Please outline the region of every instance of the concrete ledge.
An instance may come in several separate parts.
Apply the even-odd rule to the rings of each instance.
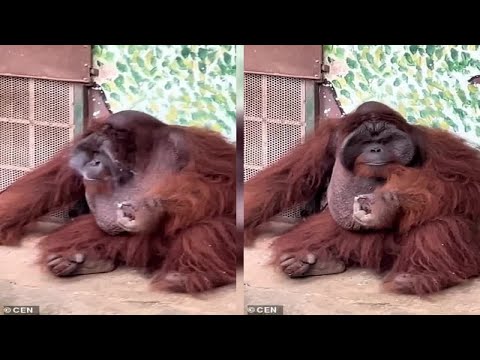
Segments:
[[[362,270],[349,270],[341,274],[301,279],[290,279],[267,264],[270,254],[269,246],[273,242],[273,238],[259,240],[256,246],[245,250],[245,305],[284,305],[284,314],[369,314],[384,315],[407,314],[480,314],[480,279],[474,280],[463,285],[452,288],[423,299],[416,296],[400,295],[381,292],[381,278],[368,271]]]
[[[141,272],[134,269],[119,269],[110,273],[81,276],[69,278],[57,278],[42,272],[34,263],[37,253],[34,246],[39,241],[39,236],[31,235],[23,243],[21,247],[10,247],[0,246],[0,306],[7,305],[39,305],[41,314],[73,314],[77,315],[88,314],[140,314],[144,315],[203,314],[241,314],[243,310],[243,273],[238,273],[237,278],[238,292],[235,285],[218,289],[210,293],[195,297],[189,295],[155,292],[149,289],[149,281]]]

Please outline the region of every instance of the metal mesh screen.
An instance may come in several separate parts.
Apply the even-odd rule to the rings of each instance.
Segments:
[[[0,192],[20,177],[48,160],[74,137],[74,91],[73,84],[67,82],[0,76]],[[50,220],[61,221],[67,217],[67,210],[60,210],[46,216]]]
[[[245,100],[244,107],[245,111],[244,136],[245,141],[244,152],[244,182],[255,175],[261,169],[277,161],[290,150],[304,140],[306,129],[306,115],[305,107],[306,91],[305,80],[302,79],[254,74],[245,74],[244,87]],[[299,205],[279,215],[280,217],[299,219],[303,203]]]

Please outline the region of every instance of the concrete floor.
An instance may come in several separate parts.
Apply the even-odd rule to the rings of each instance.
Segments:
[[[237,274],[237,286],[230,286],[196,297],[180,294],[154,292],[149,289],[149,282],[139,271],[132,269],[118,269],[114,272],[61,279],[42,272],[34,263],[36,252],[34,246],[40,237],[31,235],[20,247],[0,247],[0,305],[38,305],[42,314],[136,314],[145,315],[196,314],[215,315],[244,313],[244,305],[284,305],[284,314],[472,314],[480,314],[480,278],[424,299],[415,296],[399,295],[382,292],[380,278],[366,270],[349,270],[343,274],[303,279],[290,279],[266,264],[270,256],[269,245],[273,242],[272,238],[259,240],[256,246],[245,250],[245,272]]]
[[[154,292],[149,289],[149,282],[139,271],[132,269],[119,269],[110,273],[81,276],[69,278],[57,278],[41,271],[34,263],[37,252],[34,246],[38,240],[39,236],[31,236],[23,241],[22,247],[10,247],[0,246],[0,314],[4,305],[31,306],[40,306],[40,314],[120,314],[143,315],[187,315],[191,314],[204,315],[243,314],[243,274],[239,273],[237,278],[238,292],[235,285],[225,287],[204,295],[195,297],[183,294],[176,294],[160,292]]]
[[[416,296],[400,295],[382,292],[380,278],[368,271],[353,269],[341,274],[300,279],[290,279],[286,276],[267,264],[270,255],[269,246],[274,239],[259,239],[254,248],[245,249],[245,271],[244,275],[245,289],[245,305],[284,305],[284,315],[297,314],[358,314],[397,315],[406,314],[480,314],[480,279],[444,291],[423,299]]]

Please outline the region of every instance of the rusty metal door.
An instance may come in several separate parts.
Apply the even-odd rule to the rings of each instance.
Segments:
[[[322,45],[298,46],[286,46],[245,46],[244,64],[245,62],[244,93],[244,180],[246,181],[253,176],[260,170],[276,161],[295,146],[303,141],[306,134],[313,130],[317,113],[318,89],[317,83],[322,77],[321,67],[322,63]],[[300,217],[303,206],[301,205],[280,215],[281,220],[295,221]]]
[[[86,110],[86,87],[91,81],[90,73],[92,64],[91,45],[39,46],[4,46],[0,47],[0,192],[21,176],[48,160],[77,134],[82,131]]]

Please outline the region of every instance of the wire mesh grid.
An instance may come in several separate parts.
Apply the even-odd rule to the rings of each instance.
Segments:
[[[74,130],[74,91],[73,84],[65,82],[6,76],[0,76],[0,192],[22,176],[47,161],[62,148],[73,138]],[[68,210],[59,210],[46,215],[44,220],[62,221],[67,218]]]
[[[244,131],[244,181],[248,180],[265,167],[271,165],[304,140],[306,128],[305,104],[306,98],[306,88],[304,79],[246,73],[244,79],[245,108]],[[300,204],[284,212],[278,216],[295,220],[299,218],[304,204]]]

